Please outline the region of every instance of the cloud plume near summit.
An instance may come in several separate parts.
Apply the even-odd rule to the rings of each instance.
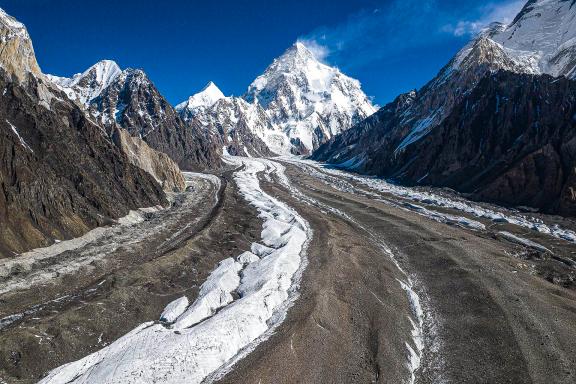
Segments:
[[[342,65],[345,69],[358,68],[371,62],[384,59],[393,61],[408,52],[418,48],[443,44],[450,39],[468,39],[493,22],[510,23],[525,1],[519,0],[492,2],[487,3],[475,0],[465,3],[449,0],[445,1],[433,0],[391,0],[383,3],[376,8],[363,10],[351,15],[340,24],[320,27],[310,33],[298,38],[321,60],[326,60],[333,64]]]

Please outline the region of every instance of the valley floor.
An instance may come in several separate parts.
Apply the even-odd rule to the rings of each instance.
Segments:
[[[576,244],[571,221],[549,217],[531,218],[516,212],[466,201],[442,191],[411,190],[325,168],[303,160],[283,158],[273,160],[258,159],[231,160],[230,170],[219,178],[188,175],[191,187],[186,193],[173,196],[173,207],[148,214],[145,221],[118,226],[76,249],[27,263],[24,258],[0,262],[0,383],[30,383],[38,381],[52,369],[102,349],[98,362],[88,361],[59,372],[78,382],[97,382],[99,367],[113,363],[119,382],[166,382],[155,373],[134,364],[115,340],[145,322],[158,320],[166,304],[186,294],[191,303],[220,261],[254,250],[254,243],[264,241],[271,251],[284,249],[291,226],[277,232],[270,220],[297,225],[309,239],[295,255],[300,255],[300,271],[290,274],[292,285],[282,297],[286,303],[267,302],[275,313],[238,353],[237,358],[222,360],[220,368],[195,379],[225,383],[409,383],[576,383]],[[229,312],[245,304],[251,292],[241,285],[229,292],[232,298],[199,325],[206,327]],[[173,356],[161,353],[154,355],[159,366],[193,356],[195,349]],[[246,187],[252,174],[260,188]],[[175,328],[185,336],[195,327]],[[221,348],[205,354],[220,356]],[[131,374],[130,380],[121,380],[122,373]],[[271,245],[272,238],[287,239]],[[243,269],[241,280],[251,272]],[[52,383],[60,382],[55,374]]]
[[[414,211],[413,204],[395,194],[383,193],[342,174],[303,162],[290,161],[286,163],[288,176],[302,196],[282,189],[276,182],[266,187],[295,207],[311,224],[315,234],[308,255],[310,264],[304,276],[302,296],[274,337],[241,362],[223,381],[227,383],[250,382],[286,383],[303,382],[371,382],[394,383],[409,382],[410,353],[403,343],[411,343],[411,322],[406,321],[407,316],[414,316],[415,308],[409,305],[398,281],[406,278],[390,259],[390,252],[411,279],[422,307],[424,348],[414,380],[418,383],[570,383],[576,382],[576,293],[574,289],[574,266],[565,265],[574,259],[575,247],[573,243],[517,225],[474,216],[461,211],[427,205]],[[527,246],[501,233],[514,234],[516,239],[531,239],[538,243]],[[553,252],[537,250],[539,244]],[[506,216],[516,214],[502,210]],[[439,216],[451,218],[437,221]]]

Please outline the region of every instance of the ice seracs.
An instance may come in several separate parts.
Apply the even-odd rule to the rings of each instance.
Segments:
[[[258,210],[259,217],[263,220],[261,243],[253,243],[251,249],[233,258],[224,259],[202,285],[197,299],[187,309],[188,299],[182,298],[169,304],[161,316],[164,322],[175,322],[171,325],[150,322],[144,323],[104,348],[77,361],[66,364],[50,372],[40,383],[46,384],[73,383],[191,383],[212,382],[210,377],[250,351],[264,339],[284,320],[287,310],[298,296],[301,274],[307,262],[306,251],[311,232],[309,225],[296,211],[267,193],[260,187],[259,174],[264,174],[269,178],[271,173],[276,173],[276,177],[285,179],[282,169],[269,160],[227,157],[227,161],[238,166],[234,179],[243,197]]]

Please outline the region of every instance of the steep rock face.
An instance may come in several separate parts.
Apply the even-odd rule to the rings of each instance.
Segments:
[[[297,42],[271,64],[249,87],[244,99],[250,103],[259,103],[269,116],[276,132],[267,133],[264,140],[273,152],[280,153],[308,153],[324,142],[375,112],[375,109],[365,94],[361,90],[359,82],[343,74],[336,68],[328,66],[318,61],[310,51],[301,43]]]
[[[124,129],[116,129],[113,134],[113,139],[115,143],[126,155],[132,164],[144,170],[154,177],[154,178],[162,187],[166,192],[183,192],[186,188],[186,183],[184,177],[176,163],[167,155],[149,147],[146,142],[139,138],[133,137]]]
[[[220,148],[210,135],[193,124],[186,124],[179,116],[174,109],[159,92],[143,71],[139,70],[127,69],[119,76],[96,98],[90,102],[90,111],[100,119],[105,125],[109,126],[116,123],[129,132],[133,136],[142,138],[153,148],[169,155],[181,168],[189,170],[200,170],[215,166],[219,163]]]
[[[0,9],[0,66],[5,69],[6,73],[14,76],[21,82],[27,80],[28,74],[39,75],[41,72],[36,60],[31,40],[24,25],[13,18]]]
[[[476,198],[505,204],[538,207],[550,212],[557,212],[568,215],[576,215],[576,200],[572,199],[571,188],[576,188],[574,184],[576,147],[574,147],[576,132],[576,82],[566,79],[555,79],[547,75],[539,76],[498,72],[482,80],[469,95],[456,105],[443,121],[414,145],[410,145],[400,152],[376,151],[353,158],[339,148],[348,148],[353,154],[355,148],[366,146],[395,148],[399,142],[387,133],[398,123],[393,104],[389,105],[363,124],[369,134],[356,137],[343,135],[330,144],[338,147],[337,156],[327,157],[332,162],[348,161],[347,166],[358,170],[407,182],[450,187],[469,194]],[[327,144],[314,155],[321,159],[332,150]]]
[[[400,97],[360,124],[327,143],[316,151],[313,158],[338,163],[353,170],[393,178],[406,183],[419,183],[450,187],[468,193],[473,197],[511,205],[524,205],[569,215],[576,214],[571,198],[573,157],[571,142],[574,129],[574,81],[564,78],[552,78],[560,73],[571,77],[572,72],[564,69],[576,66],[576,61],[554,67],[549,60],[560,51],[569,51],[576,41],[571,36],[576,8],[564,0],[529,2],[510,26],[494,25],[464,48],[434,79],[420,90]],[[545,43],[531,41],[533,34],[534,29],[540,32]],[[550,11],[558,17],[551,18]],[[533,43],[536,51],[530,51]]]
[[[221,149],[214,138],[194,124],[186,124],[161,94],[143,71],[136,69],[128,69],[121,71],[115,63],[108,61],[102,61],[81,74],[75,76],[71,79],[51,77],[53,81],[67,93],[71,99],[81,101],[93,116],[107,128],[108,134],[112,134],[116,125],[126,129],[132,136],[142,138],[150,147],[167,154],[183,169],[198,170],[218,166]]]
[[[126,215],[129,210],[166,203],[162,190],[150,175],[131,164],[123,153],[106,138],[102,127],[94,122],[62,93],[53,91],[38,78],[30,76],[25,87],[12,81],[6,72],[0,71],[0,88],[4,90],[0,95],[0,192],[0,255],[6,257],[36,247],[49,245],[56,239],[75,237],[94,227],[110,223],[113,219]]]
[[[276,132],[268,116],[259,104],[250,104],[241,98],[235,97],[220,97],[221,91],[211,82],[201,92],[190,97],[188,101],[180,104],[176,108],[184,120],[192,124],[201,126],[204,131],[219,139],[219,144],[225,148],[229,154],[241,156],[269,156],[273,155],[263,140],[269,132]]]
[[[97,124],[40,72],[29,37],[24,26],[0,10],[0,90],[0,200],[0,257],[7,257],[35,247],[49,245],[56,239],[75,237],[96,226],[109,223],[133,209],[167,203],[163,191],[150,175],[131,164],[126,157],[108,138],[103,127]]]

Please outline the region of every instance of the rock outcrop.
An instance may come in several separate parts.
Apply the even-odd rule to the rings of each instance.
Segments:
[[[72,99],[84,105],[95,119],[106,127],[108,134],[111,135],[117,125],[129,132],[131,136],[141,138],[151,147],[168,155],[184,170],[203,170],[219,166],[221,150],[218,140],[196,124],[187,124],[162,95],[144,72],[138,69],[129,69],[121,70],[113,61],[105,60],[96,64],[84,72],[69,79],[50,75],[50,79]]]
[[[132,137],[126,130],[118,128],[113,132],[113,139],[115,143],[126,155],[131,163],[148,172],[162,187],[166,192],[183,192],[186,188],[186,182],[178,166],[168,155],[150,148],[146,142],[137,137]]]
[[[93,121],[61,92],[51,93],[49,87],[36,77],[29,76],[26,88],[13,81],[5,71],[1,70],[0,79],[0,144],[0,255],[6,257],[37,247],[50,245],[56,239],[60,240],[78,236],[97,226],[105,225],[139,207],[148,207],[166,203],[163,191],[150,175],[132,164],[124,154],[109,140],[102,127]]]
[[[176,107],[182,118],[191,125],[198,126],[209,135],[218,138],[219,145],[226,148],[227,152],[232,155],[243,156],[254,156],[259,157],[272,156],[273,154],[261,138],[275,130],[268,116],[259,104],[251,104],[239,97],[224,97],[214,83],[210,82],[201,92],[192,96],[185,102]]]
[[[36,60],[31,40],[24,25],[13,18],[0,9],[0,65],[9,75],[14,76],[21,82],[28,80],[28,74],[39,75],[41,72]]]
[[[108,224],[138,208],[167,204],[165,195],[160,186],[148,173],[130,163],[129,159],[109,138],[104,127],[95,121],[56,87],[40,72],[29,37],[24,26],[0,10],[0,156],[0,257],[10,257],[32,248],[50,245],[55,241],[78,236],[97,226]]]

